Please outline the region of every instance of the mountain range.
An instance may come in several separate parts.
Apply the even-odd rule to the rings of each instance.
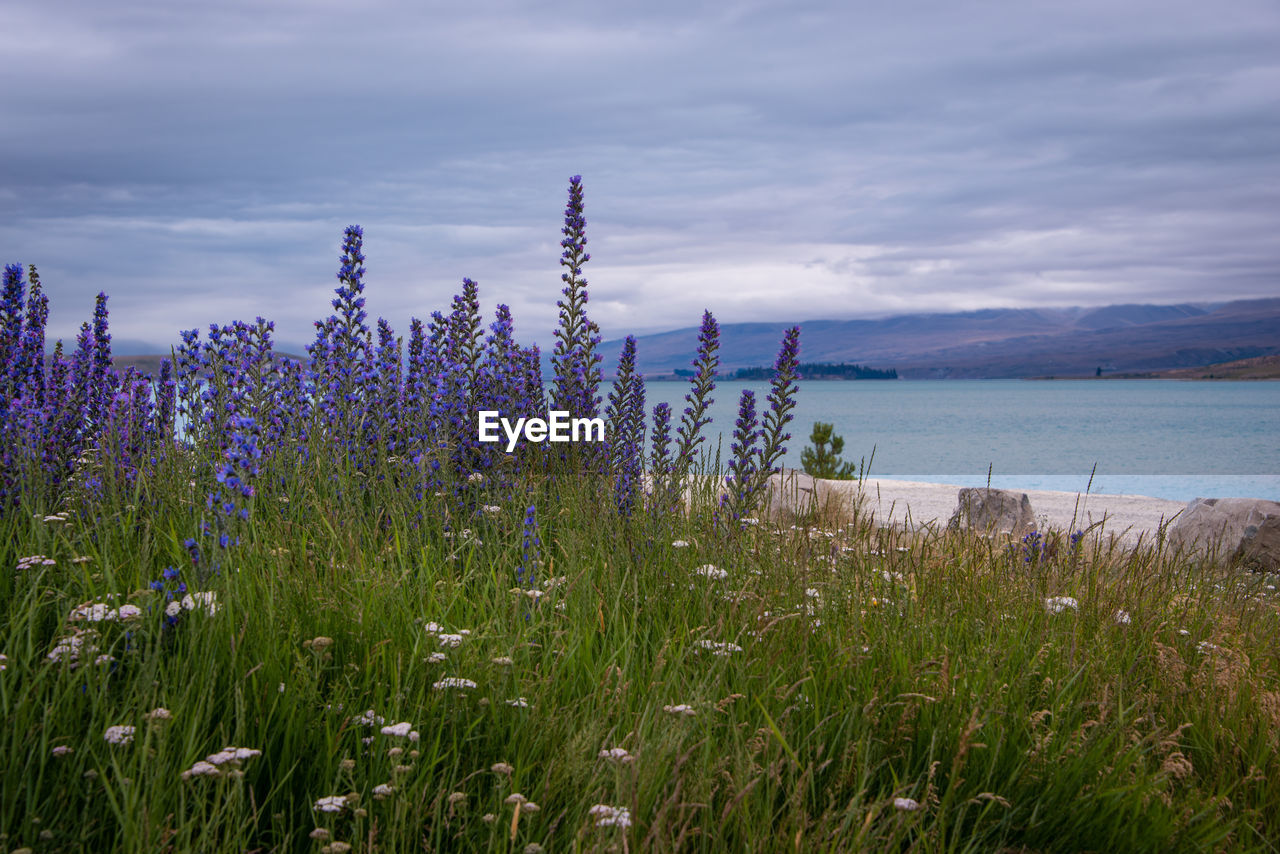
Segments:
[[[940,378],[1014,378],[1048,376],[1094,376],[1099,367],[1105,373],[1158,371],[1194,367],[1280,353],[1280,298],[1209,304],[1129,304],[1087,308],[990,309],[950,314],[907,314],[878,319],[800,321],[802,362],[853,363],[880,369],[894,368],[903,379]],[[772,364],[783,333],[793,322],[721,324],[720,371]],[[656,377],[689,367],[696,352],[698,327],[637,337],[637,363],[645,376]],[[623,341],[614,339],[599,345],[607,374],[615,364]]]

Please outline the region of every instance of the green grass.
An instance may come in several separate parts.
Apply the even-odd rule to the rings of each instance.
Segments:
[[[162,628],[163,598],[147,588],[166,566],[189,567],[181,542],[196,531],[208,484],[191,487],[176,462],[145,489],[51,507],[26,506],[0,521],[1,730],[0,851],[340,851],[481,851],[922,851],[1275,851],[1280,834],[1280,618],[1271,579],[1154,550],[1127,551],[1095,544],[1032,566],[982,537],[877,530],[853,519],[716,532],[704,507],[670,519],[619,520],[588,483],[529,480],[513,498],[473,485],[479,503],[500,505],[500,513],[449,521],[481,541],[445,536],[443,499],[413,505],[388,470],[360,479],[302,468],[265,473],[242,541],[202,588],[217,592],[217,613],[185,612],[174,629]],[[137,621],[92,624],[96,648],[76,666],[48,659],[76,606],[113,596],[144,609]],[[545,550],[538,580],[564,579],[536,601],[514,588],[524,509],[536,501]],[[262,751],[216,777],[181,777],[196,762],[229,745]],[[354,721],[367,711],[419,733],[414,742]],[[596,827],[594,804],[628,808],[631,827]],[[129,745],[103,740],[113,724],[137,728]],[[1047,611],[1050,596],[1075,596],[1079,610]],[[474,690],[434,689],[445,676],[474,680]],[[317,812],[318,798],[348,796],[340,813]],[[450,648],[426,628],[471,632]],[[18,559],[37,553],[57,562],[17,571]],[[707,563],[729,572],[722,581],[694,573]],[[633,759],[619,763],[598,755],[618,746]],[[742,647],[719,656],[699,642]],[[70,510],[67,522],[41,520],[56,509]],[[173,714],[166,722],[146,718],[158,706]],[[513,792],[533,801],[516,814]],[[663,710],[685,703],[693,715]]]

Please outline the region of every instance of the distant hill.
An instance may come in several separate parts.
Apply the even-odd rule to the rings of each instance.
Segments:
[[[1123,373],[1105,376],[1102,378],[1148,378],[1202,380],[1271,380],[1280,379],[1280,355],[1270,355],[1208,365],[1195,368],[1182,368],[1153,372]]]
[[[997,309],[945,314],[912,314],[872,320],[817,320],[801,322],[801,358],[807,362],[855,363],[881,369],[895,369],[902,378],[1013,378],[1052,375],[1093,375],[1100,366],[1107,373],[1196,368],[1210,364],[1280,353],[1280,299],[1229,302],[1215,306],[1179,305],[1118,305],[1101,308]],[[772,363],[783,332],[792,322],[721,324],[721,373]],[[637,341],[638,365],[646,375],[660,375],[687,368],[696,351],[697,327],[640,337]],[[616,363],[620,340],[601,344],[607,373]]]

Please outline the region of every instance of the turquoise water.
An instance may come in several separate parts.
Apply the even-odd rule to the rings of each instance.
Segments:
[[[973,485],[986,484],[990,466],[993,487],[1084,491],[1096,464],[1091,490],[1096,493],[1146,495],[1181,500],[1202,496],[1241,496],[1280,499],[1280,382],[1078,381],[950,380],[938,381],[802,382],[785,464],[797,468],[814,421],[830,421],[845,440],[844,459],[856,462],[873,454],[871,476]],[[723,382],[716,387],[711,442],[720,437],[727,456],[740,390],[752,389],[763,409],[769,384],[761,382]],[[676,418],[683,410],[687,383],[656,382],[647,384],[648,409],[661,400],[671,404]]]

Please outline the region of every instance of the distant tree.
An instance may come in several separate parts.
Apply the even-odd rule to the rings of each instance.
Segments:
[[[826,479],[852,480],[857,478],[857,470],[852,463],[844,462],[839,458],[844,446],[844,438],[834,435],[834,424],[816,422],[810,438],[813,447],[804,448],[801,455],[802,466],[805,472],[814,477]]]
[[[1097,377],[1101,377],[1102,375],[1103,370],[1101,366],[1097,367],[1095,376]]]

